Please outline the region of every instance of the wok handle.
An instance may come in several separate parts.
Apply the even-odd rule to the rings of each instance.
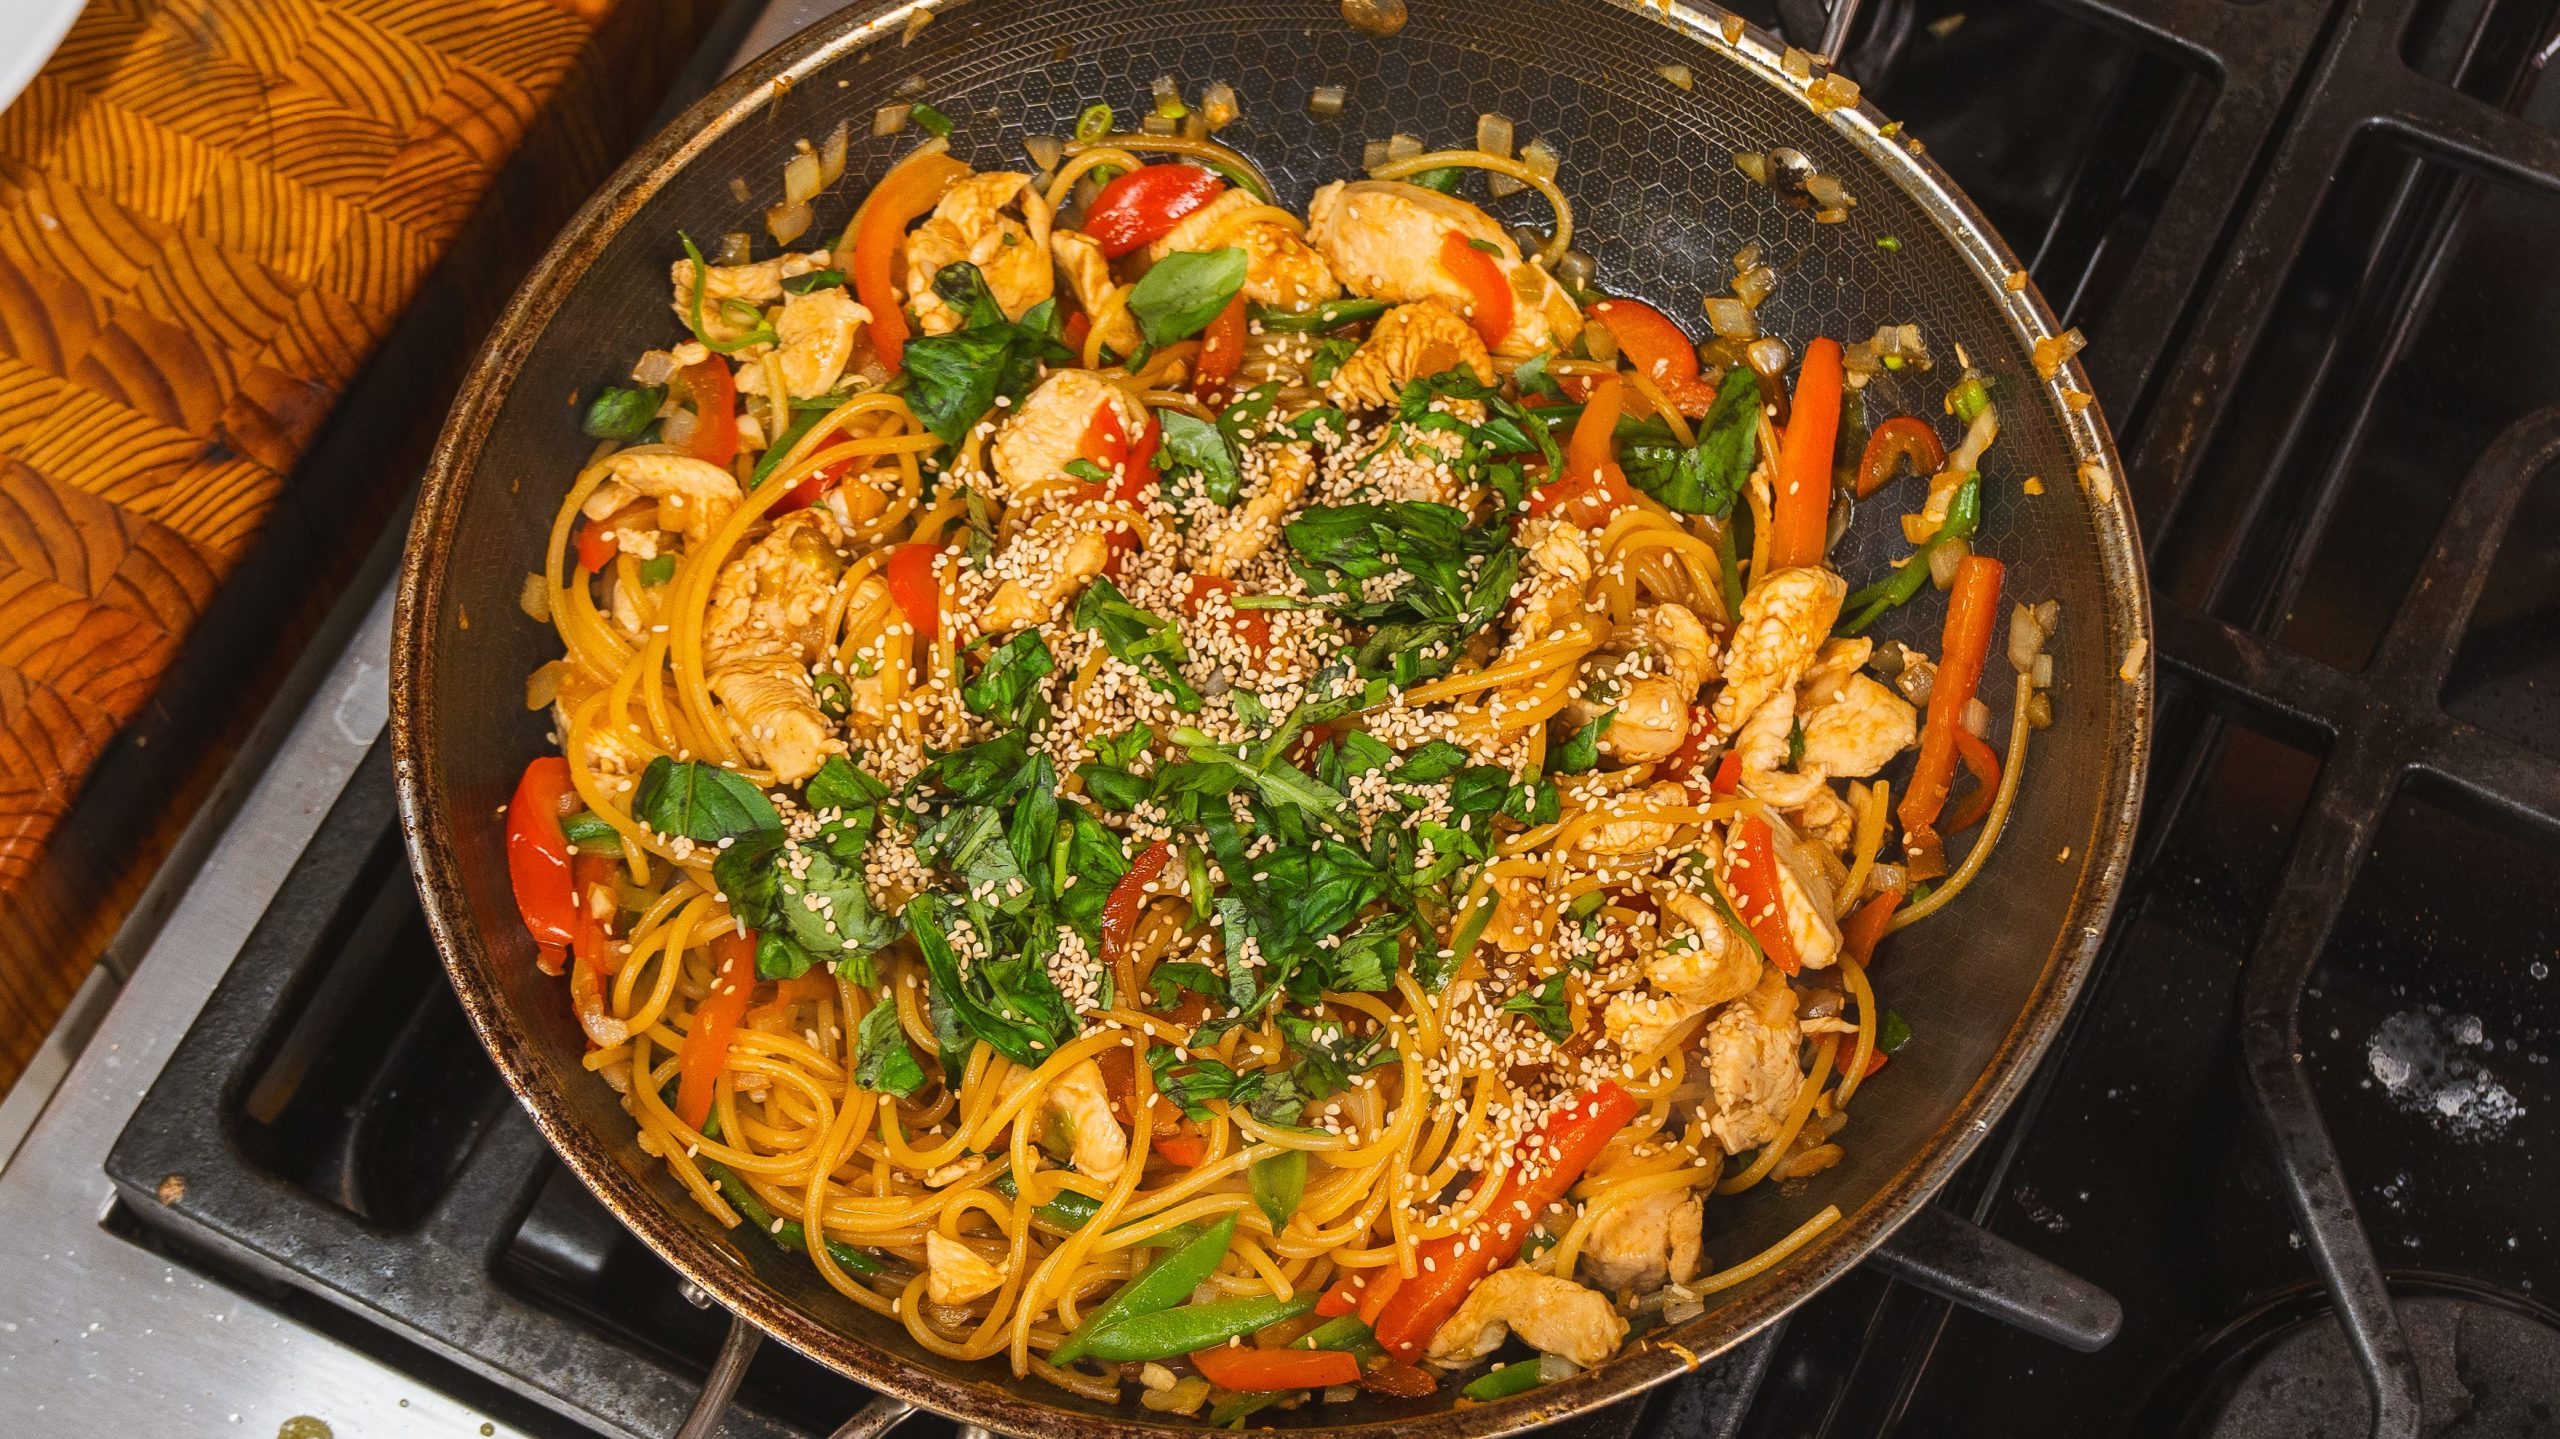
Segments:
[[[879,1439],[919,1410],[912,1404],[889,1395],[876,1395],[834,1431],[829,1439]]]
[[[2113,1341],[2122,1323],[2122,1306],[2113,1295],[2045,1259],[1935,1205],[1924,1205],[1875,1250],[1868,1261],[1893,1277],[1972,1310],[2080,1352],[2095,1352]]]

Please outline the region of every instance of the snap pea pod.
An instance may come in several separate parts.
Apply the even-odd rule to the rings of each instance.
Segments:
[[[703,1169],[748,1224],[764,1235],[780,1249],[790,1252],[805,1252],[806,1242],[804,1227],[797,1221],[776,1219],[772,1213],[736,1175],[721,1164],[705,1162]],[[882,1266],[875,1258],[859,1250],[830,1239],[825,1244],[830,1255],[843,1268],[860,1273],[877,1273]]]
[[[1949,543],[1972,536],[1978,527],[1980,508],[1979,472],[1968,475],[1956,492],[1940,530],[1916,550],[1911,558],[1891,575],[1850,595],[1843,603],[1843,610],[1854,612],[1853,618],[1836,627],[1835,634],[1857,635],[1884,613],[1911,600],[1930,577],[1929,557]]]
[[[1541,1361],[1533,1359],[1520,1361],[1493,1369],[1466,1385],[1462,1391],[1467,1398],[1487,1402],[1518,1395],[1538,1386],[1542,1382]]]
[[[1062,1366],[1088,1353],[1099,1334],[1125,1321],[1148,1317],[1182,1303],[1214,1270],[1229,1248],[1237,1222],[1232,1212],[1200,1236],[1168,1253],[1125,1285],[1092,1313],[1051,1353],[1050,1362]]]
[[[1044,1220],[1069,1231],[1080,1229],[1098,1213],[1101,1202],[1076,1190],[1062,1190],[1056,1199],[1035,1207],[1033,1212]],[[991,1187],[1008,1200],[1016,1199],[1020,1191],[1009,1171],[994,1180]]]
[[[1241,1428],[1244,1419],[1285,1397],[1285,1391],[1233,1392],[1212,1408],[1206,1422],[1213,1428]]]
[[[1330,1319],[1294,1342],[1292,1347],[1326,1350],[1345,1350],[1365,1357],[1382,1356],[1385,1350],[1376,1342],[1372,1328],[1356,1314],[1343,1314]]]
[[[1320,1295],[1307,1292],[1287,1300],[1264,1296],[1223,1300],[1124,1316],[1086,1336],[1081,1353],[1115,1363],[1166,1359],[1221,1344],[1306,1313],[1313,1308]]]
[[[1317,333],[1377,318],[1390,307],[1385,301],[1353,298],[1328,301],[1308,310],[1290,310],[1259,306],[1251,307],[1250,318],[1266,332]]]

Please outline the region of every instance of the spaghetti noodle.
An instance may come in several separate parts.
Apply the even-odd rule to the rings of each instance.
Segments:
[[[883,206],[922,224],[886,237],[866,210],[839,250],[674,270],[674,309],[697,334],[635,368],[678,385],[611,388],[588,413],[600,450],[568,485],[528,600],[564,648],[527,688],[557,729],[510,807],[510,871],[541,965],[567,975],[595,1074],[622,1094],[642,1144],[710,1214],[803,1255],[829,1285],[943,1356],[994,1361],[1101,1400],[1139,1374],[1159,1409],[1391,1375],[1402,1386],[1485,1362],[1519,1321],[1580,1364],[1599,1362],[1672,1285],[1691,1302],[1774,1266],[1838,1213],[1700,1280],[1706,1201],[1828,1164],[1844,1106],[1891,1046],[1863,952],[1844,949],[1844,918],[1921,880],[1958,752],[1931,730],[1962,719],[1981,660],[1962,582],[1927,712],[1870,672],[1871,643],[1833,635],[1849,585],[1824,564],[1772,571],[1806,510],[1779,477],[1832,466],[1785,453],[1748,372],[1703,373],[1684,345],[1629,374],[1582,343],[1576,306],[1498,301],[1551,292],[1571,213],[1553,178],[1476,151],[1426,153],[1295,215],[1139,155],[1171,150],[1268,189],[1245,158],[1208,142],[1116,135],[1076,147],[1042,193],[1023,175],[961,173]],[[1472,165],[1534,185],[1555,207],[1552,240],[1527,258],[1470,202],[1400,181]],[[1972,880],[2018,789],[2027,672],[1986,829],[1942,894]],[[1887,860],[1888,764],[1916,748],[1902,863]],[[902,346],[874,349],[865,306],[885,285],[911,326]],[[1630,379],[1655,418],[1615,422],[1616,379]]]

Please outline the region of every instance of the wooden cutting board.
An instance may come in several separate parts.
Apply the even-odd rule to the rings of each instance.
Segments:
[[[77,986],[203,787],[205,756],[171,755],[167,802],[103,821],[78,810],[94,768],[152,702],[164,676],[286,497],[315,433],[521,146],[540,173],[507,175],[573,201],[599,179],[704,29],[706,0],[95,0],[45,70],[0,117],[0,1091],[5,1091]],[[538,251],[548,229],[512,236],[519,250]],[[414,469],[379,480],[392,497],[414,479]],[[153,715],[163,730],[184,736],[186,716]]]

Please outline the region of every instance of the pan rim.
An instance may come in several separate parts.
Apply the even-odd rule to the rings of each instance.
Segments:
[[[429,788],[439,748],[431,707],[448,540],[506,392],[590,262],[699,152],[759,111],[777,80],[786,85],[900,31],[915,16],[955,11],[970,0],[892,0],[841,12],[739,70],[636,151],[563,230],[502,312],[459,394],[424,478],[398,589],[391,669],[391,723],[400,821],[431,933],[475,1030],[553,1151],[619,1220],[675,1270],[764,1332],[872,1389],[1001,1432],[1029,1432],[1034,1424],[1086,1435],[1197,1431],[1197,1424],[1158,1423],[1143,1410],[1112,1418],[1023,1397],[999,1385],[951,1381],[785,1300],[740,1259],[682,1222],[574,1118],[541,1061],[506,1024],[491,962],[467,916],[454,839]],[[2090,502],[2112,653],[2143,654],[2109,712],[2116,733],[2099,797],[2090,860],[2016,1018],[1941,1127],[1852,1210],[1749,1293],[1693,1322],[1708,1341],[1693,1352],[1666,1335],[1646,1336],[1599,1367],[1508,1401],[1340,1426],[1348,1430],[1422,1430],[1437,1439],[1465,1439],[1557,1421],[1630,1396],[1737,1346],[1861,1263],[1968,1159],[2023,1086],[2066,1019],[2102,943],[2128,867],[2154,721],[2150,599],[2122,465],[2100,407],[2063,404],[2063,390],[2087,391],[2087,376],[2074,358],[2042,386],[2076,458],[2112,481],[2112,498]],[[1729,39],[1720,13],[1674,0],[1610,0],[1784,90],[1887,173],[1953,243],[2024,348],[2061,331],[2037,287],[2005,288],[2024,267],[1936,162],[1882,131],[1886,120],[1866,102],[1817,114],[1784,64],[1782,42],[1752,27]]]

